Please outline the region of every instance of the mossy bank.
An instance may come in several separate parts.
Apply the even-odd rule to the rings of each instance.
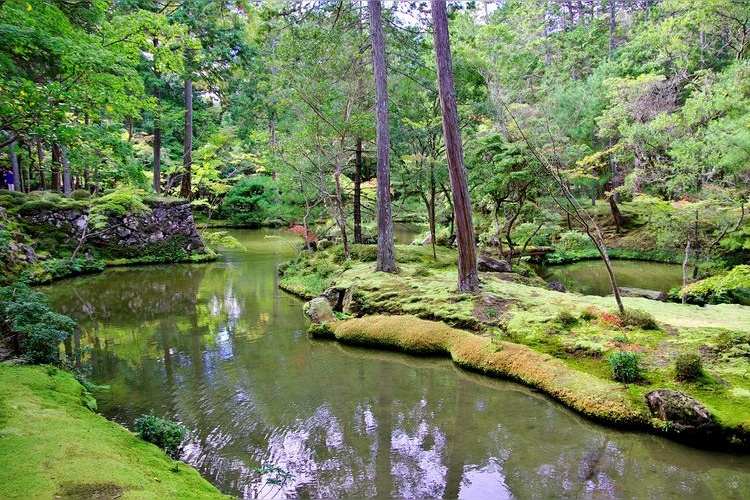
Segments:
[[[176,498],[225,498],[192,467],[172,460],[159,448],[138,438],[126,429],[93,412],[90,408],[95,403],[82,385],[69,373],[50,366],[28,366],[0,363],[0,466],[5,475],[0,484],[0,498],[112,498],[135,499]]]
[[[368,320],[347,326],[349,322],[331,324],[331,332],[343,340],[417,352],[445,352],[464,367],[521,381],[548,394],[584,414],[620,426],[635,426],[669,434],[676,438],[728,449],[747,450],[750,444],[750,358],[746,348],[750,335],[750,308],[731,304],[702,307],[625,297],[626,316],[615,314],[613,298],[554,292],[526,275],[511,273],[480,273],[481,293],[475,295],[456,293],[455,254],[445,249],[433,260],[429,249],[397,246],[398,274],[374,273],[372,261],[343,261],[339,249],[320,253],[283,269],[282,286],[301,295],[319,295],[323,289],[342,319],[366,316]],[[676,390],[695,399],[711,413],[712,430],[701,436],[677,433],[677,424],[650,411],[645,396],[656,389]],[[632,383],[613,381],[612,354],[633,353],[640,363]],[[452,334],[436,334],[431,348],[414,347],[414,332],[433,331],[415,318],[441,322],[458,329]],[[678,380],[675,369],[677,358],[686,353],[698,355],[703,363],[699,376],[690,381]],[[382,314],[413,317],[389,323],[372,319]],[[369,259],[371,252],[357,247],[354,257]],[[420,334],[419,346],[426,337]]]

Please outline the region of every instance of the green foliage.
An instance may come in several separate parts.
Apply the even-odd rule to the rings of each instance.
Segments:
[[[566,231],[560,234],[555,244],[556,249],[567,251],[584,250],[595,249],[589,237],[584,233],[574,230]]]
[[[705,304],[734,303],[742,300],[750,299],[750,265],[742,265],[734,267],[731,271],[724,274],[707,278],[691,284],[683,288],[680,293],[680,297],[685,299],[688,303],[699,304]]]
[[[254,175],[241,180],[230,189],[221,207],[222,213],[232,225],[254,227],[273,222],[276,214],[275,207],[278,200],[277,186],[273,179],[264,175]]]
[[[10,208],[22,205],[26,200],[26,195],[19,191],[8,191],[0,188],[0,207]]]
[[[658,330],[658,325],[653,315],[646,311],[632,308],[626,308],[622,314],[619,314],[622,326],[627,326],[644,329],[645,330]]]
[[[67,316],[55,313],[50,309],[46,298],[43,294],[33,291],[26,284],[18,283],[0,289],[0,310],[4,319],[3,327],[8,329],[10,333],[18,335],[22,355],[32,363],[43,363],[56,364],[60,363],[59,344],[71,336],[75,327],[75,322]]]
[[[182,444],[186,438],[188,431],[186,427],[176,422],[158,417],[152,413],[144,414],[137,418],[134,424],[134,429],[142,439],[154,444],[165,451],[171,458],[178,459],[181,452]]]
[[[101,261],[78,257],[74,259],[65,258],[63,259],[50,259],[39,262],[24,272],[22,277],[33,284],[41,284],[48,283],[61,278],[92,273],[100,272],[104,270],[105,264]]]
[[[703,367],[701,358],[698,354],[692,353],[681,353],[675,361],[675,377],[677,381],[690,382],[695,381],[701,377],[703,373]]]
[[[580,312],[579,318],[583,321],[591,321],[596,320],[598,316],[593,308],[586,308]]]
[[[84,189],[76,189],[71,192],[70,197],[75,200],[82,201],[88,200],[91,198],[91,194],[88,190]]]
[[[564,309],[559,311],[555,318],[555,321],[565,327],[568,328],[578,323],[578,320],[568,309]]]
[[[231,235],[226,231],[212,231],[210,232],[206,231],[201,235],[208,245],[215,246],[220,246],[227,249],[245,249],[241,242]]]
[[[641,370],[640,365],[640,356],[636,353],[622,350],[611,354],[607,359],[611,367],[614,380],[626,383],[634,382],[640,379]]]
[[[122,217],[131,214],[141,214],[149,211],[148,205],[146,206],[140,193],[129,187],[123,187],[114,190],[102,196],[94,198],[91,203],[91,207],[89,211],[89,224],[96,229],[101,229],[107,226],[109,217],[112,216]]]

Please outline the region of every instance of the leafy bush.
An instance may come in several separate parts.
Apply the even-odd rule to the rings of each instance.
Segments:
[[[576,318],[569,310],[564,309],[564,310],[559,311],[555,318],[555,321],[566,327],[570,327],[574,325],[578,322],[578,318]]]
[[[264,175],[257,175],[243,179],[235,184],[228,193],[221,207],[222,215],[226,216],[230,224],[235,225],[255,227],[263,224],[274,218],[275,210],[278,194],[276,183],[272,178]]]
[[[144,203],[141,194],[128,187],[124,187],[113,190],[102,196],[93,199],[89,213],[90,224],[95,228],[99,229],[105,226],[107,222],[107,217],[111,215],[118,216],[124,216],[130,214],[138,214],[148,212],[149,208]]]
[[[637,309],[626,309],[620,316],[622,325],[640,328],[647,330],[658,330],[658,325],[653,316],[649,313],[645,311]]]
[[[59,344],[71,336],[75,327],[75,323],[71,318],[51,311],[46,298],[43,294],[33,291],[26,284],[18,283],[0,289],[0,311],[5,319],[4,327],[9,329],[11,334],[18,335],[21,354],[32,363],[41,363],[60,364]]]
[[[684,297],[688,303],[697,304],[705,304],[734,303],[750,297],[750,265],[740,265],[735,267],[727,273],[707,278],[688,285],[681,290],[680,297]]]
[[[135,422],[134,427],[139,436],[146,441],[154,444],[165,451],[171,458],[178,459],[181,452],[182,444],[187,435],[187,428],[176,422],[158,417],[151,413],[141,415]]]
[[[595,307],[591,306],[582,311],[579,316],[581,320],[586,321],[592,321],[597,319],[599,313]]]
[[[685,381],[687,382],[697,380],[702,374],[702,361],[699,355],[694,353],[683,353],[678,356],[675,362],[675,378],[680,381]]]
[[[29,215],[45,211],[53,210],[57,206],[51,201],[43,199],[35,200],[32,199],[23,204],[19,209],[19,213],[23,215]]]
[[[70,196],[72,200],[83,201],[88,200],[92,197],[89,191],[85,189],[77,189],[72,191]]]
[[[19,191],[14,191],[0,190],[0,206],[8,208],[23,205],[27,199],[25,194]]]
[[[608,361],[611,367],[614,380],[627,383],[637,381],[640,377],[640,356],[634,352],[624,351],[617,351],[608,357]]]
[[[24,272],[23,277],[33,284],[41,284],[48,283],[61,278],[104,271],[105,265],[102,261],[88,259],[79,257],[75,259],[52,259],[43,261],[38,263],[33,267]]]
[[[562,250],[569,251],[584,249],[594,248],[594,247],[590,239],[585,233],[573,230],[561,233],[558,240],[555,245],[558,248]]]

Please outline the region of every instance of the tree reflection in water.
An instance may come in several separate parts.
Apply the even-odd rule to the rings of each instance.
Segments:
[[[191,429],[192,436],[183,457],[223,491],[236,496],[509,498],[514,497],[663,497],[691,495],[703,498],[739,496],[750,489],[750,459],[695,451],[655,437],[616,431],[596,426],[525,388],[457,370],[449,361],[353,348],[307,338],[299,300],[277,290],[276,264],[289,257],[287,245],[263,238],[263,231],[242,231],[234,233],[250,250],[246,252],[228,252],[226,261],[204,265],[164,266],[111,270],[100,275],[58,283],[48,289],[55,308],[80,320],[82,344],[91,350],[82,360],[94,382],[112,386],[109,391],[96,393],[102,413],[129,427],[138,415],[154,409],[157,414],[181,421]],[[290,474],[281,481],[274,479],[273,472]]]

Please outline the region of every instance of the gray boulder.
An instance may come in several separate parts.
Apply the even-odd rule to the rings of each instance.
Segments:
[[[619,289],[622,296],[627,297],[636,297],[645,298],[653,300],[662,301],[662,302],[666,300],[666,296],[664,292],[652,290],[638,288],[632,287],[620,287]]]
[[[718,429],[710,412],[695,399],[678,391],[667,389],[657,389],[646,394],[645,398],[652,415],[670,423],[673,430],[681,434],[685,437],[700,437],[704,438]]]
[[[320,324],[326,322],[330,322],[335,321],[335,317],[333,309],[327,299],[323,297],[317,297],[305,303],[303,309],[304,313],[311,319],[313,323]]]
[[[481,256],[478,261],[478,270],[482,272],[511,272],[512,268],[510,264],[504,260],[500,260],[487,256]]]
[[[552,291],[562,292],[566,292],[566,289],[563,283],[556,281],[552,281],[547,283],[547,288]]]

